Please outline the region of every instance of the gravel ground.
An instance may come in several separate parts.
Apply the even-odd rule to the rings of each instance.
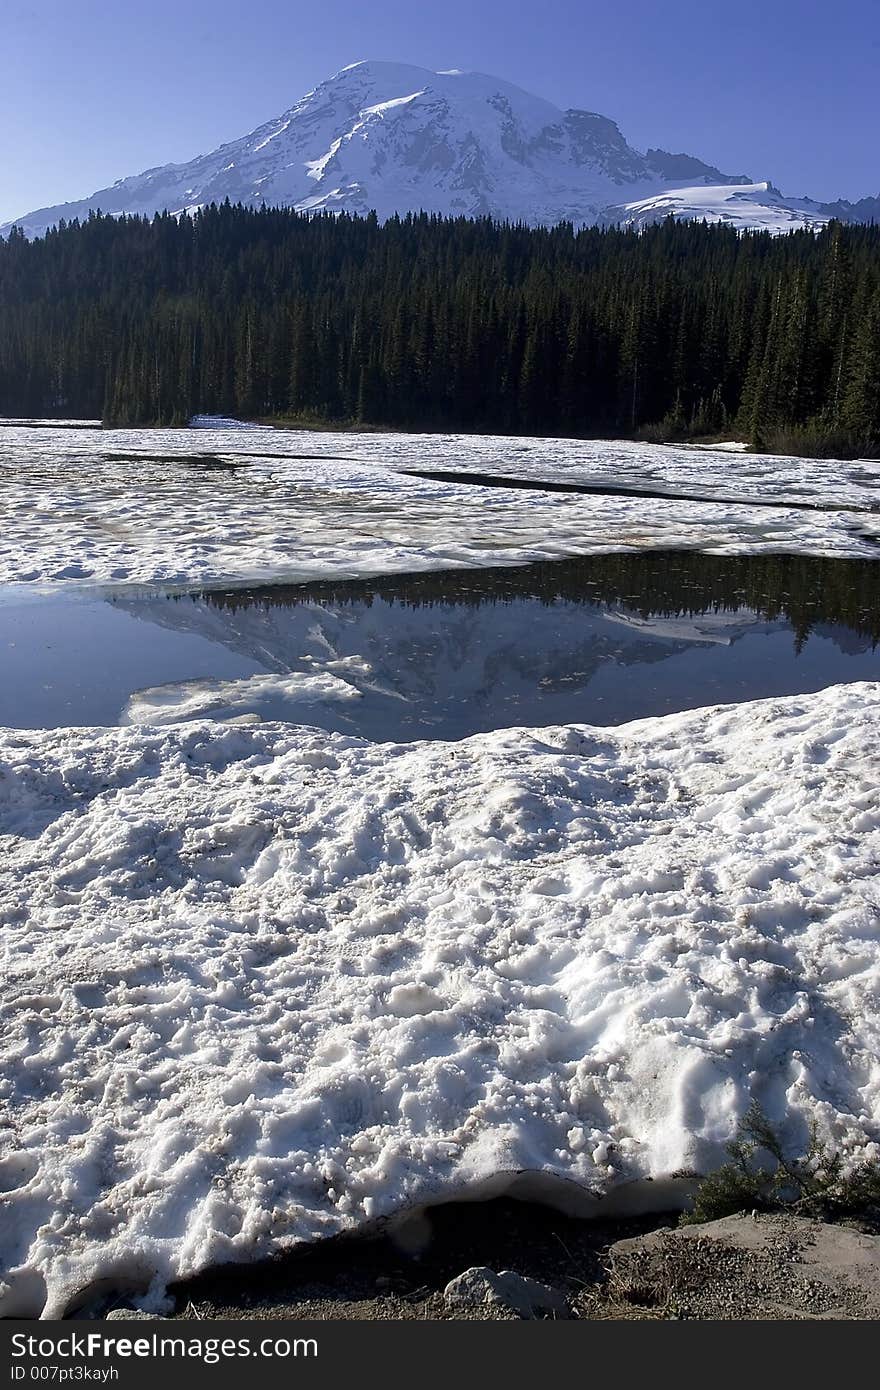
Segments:
[[[601,1222],[569,1218],[546,1207],[504,1199],[487,1202],[447,1204],[436,1207],[392,1235],[376,1239],[340,1239],[261,1265],[228,1267],[175,1286],[178,1317],[285,1319],[506,1319],[514,1316],[488,1304],[477,1309],[447,1305],[442,1294],[447,1282],[475,1264],[510,1270],[558,1288],[573,1302],[583,1289],[605,1281],[608,1248],[616,1240],[645,1233],[658,1225],[659,1217]]]
[[[634,1303],[656,1310],[657,1316],[694,1319],[777,1320],[829,1319],[872,1320],[880,1317],[880,1239],[877,1235],[788,1215],[761,1215],[756,1213],[620,1241],[610,1250],[610,1276],[601,1291],[590,1291],[578,1302],[581,1316],[592,1316],[591,1307],[604,1305],[608,1315],[625,1316]]]
[[[735,1320],[874,1319],[880,1316],[880,1237],[789,1216],[740,1216],[701,1226],[678,1228],[676,1214],[611,1222],[576,1220],[544,1207],[504,1200],[437,1207],[391,1236],[370,1240],[339,1239],[269,1263],[216,1270],[175,1287],[176,1318],[217,1319],[371,1320],[515,1319],[515,1315],[500,1307],[451,1305],[442,1297],[445,1284],[475,1264],[511,1270],[562,1291],[575,1318]]]

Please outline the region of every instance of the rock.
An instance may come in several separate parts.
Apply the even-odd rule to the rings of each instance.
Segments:
[[[443,1294],[448,1302],[478,1306],[482,1304],[493,1304],[514,1312],[522,1319],[549,1318],[569,1318],[570,1313],[566,1299],[558,1290],[508,1270],[497,1272],[487,1267],[471,1267],[448,1283]]]
[[[115,1308],[106,1313],[105,1320],[118,1320],[122,1321],[137,1320],[163,1320],[160,1315],[140,1310],[129,1308]]]

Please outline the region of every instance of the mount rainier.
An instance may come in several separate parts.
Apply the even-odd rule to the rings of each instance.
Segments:
[[[629,145],[613,120],[589,111],[559,108],[505,81],[479,73],[427,69],[389,62],[361,62],[342,69],[282,114],[245,136],[186,163],[165,165],[122,180],[82,200],[42,209],[14,221],[28,236],[39,236],[61,219],[85,218],[94,209],[110,214],[185,213],[224,199],[251,205],[283,205],[306,211],[377,213],[380,218],[422,210],[441,215],[490,216],[533,224],[641,224],[671,215],[781,232],[797,227],[820,227],[832,216],[859,221],[880,218],[880,197],[830,205],[783,195],[768,182],[754,182],[746,174],[727,174],[695,157],[650,148],[643,154]]]

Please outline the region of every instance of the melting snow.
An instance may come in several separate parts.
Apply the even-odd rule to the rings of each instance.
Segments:
[[[709,709],[607,729],[583,726],[503,731],[452,744],[379,745],[287,724],[4,733],[0,737],[0,901],[6,928],[2,1029],[3,1314],[56,1316],[93,1280],[142,1291],[156,1308],[168,1279],[392,1217],[417,1204],[531,1181],[556,1184],[580,1210],[681,1200],[680,1172],[711,1168],[753,1094],[796,1146],[812,1120],[852,1160],[877,1155],[880,1136],[880,896],[877,882],[880,685],[863,683],[809,696]]]
[[[121,730],[0,731],[0,915],[4,923],[4,988],[0,1001],[0,1313],[56,1316],[96,1280],[138,1291],[159,1308],[167,1281],[220,1261],[253,1259],[290,1244],[367,1226],[429,1201],[532,1184],[583,1211],[682,1201],[682,1172],[712,1168],[752,1095],[798,1148],[811,1121],[852,1160],[880,1154],[879,684],[840,685],[815,695],[707,709],[605,729],[581,726],[495,732],[452,743],[377,744],[297,725],[252,723],[253,705],[278,694],[305,721],[315,703],[361,699],[363,682],[339,664],[250,682],[194,682],[136,696]],[[816,462],[600,442],[250,430],[213,419],[200,432],[67,430],[10,424],[0,431],[0,580],[120,582],[346,575],[498,563],[649,546],[876,556],[878,463]],[[522,492],[405,476],[414,467],[668,489],[668,499]],[[728,502],[691,502],[672,494],[722,485]]]
[[[0,580],[192,583],[281,578],[301,579],[505,564],[624,549],[681,547],[719,553],[783,551],[823,555],[876,556],[880,527],[877,487],[880,465],[728,454],[615,442],[434,435],[253,431],[225,421],[194,431],[51,429],[9,426],[0,430]],[[400,470],[414,468],[497,473],[535,483],[541,479],[608,486],[608,495],[592,496],[482,487],[406,476]],[[616,485],[668,491],[669,499],[614,495]],[[727,500],[690,501],[674,494],[692,489]],[[793,511],[788,502],[811,503],[817,511]]]

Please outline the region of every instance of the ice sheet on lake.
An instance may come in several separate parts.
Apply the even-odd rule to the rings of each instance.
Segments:
[[[343,447],[346,440],[357,440],[357,457],[401,467],[469,472],[534,481],[643,488],[739,498],[861,508],[880,507],[880,460],[831,460],[745,453],[743,444],[665,446],[618,440],[563,440],[553,438],[458,435],[370,434],[361,436],[341,435],[327,440],[327,448]]]
[[[523,1172],[558,1182],[571,1200],[674,1201],[676,1173],[713,1167],[752,1095],[798,1149],[811,1122],[852,1161],[880,1155],[880,746],[880,684],[855,684],[807,696],[702,710],[608,729],[581,726],[498,732],[455,743],[385,745],[279,724],[3,733],[0,737],[0,905],[5,931],[0,1021],[2,1314],[57,1315],[93,1280],[145,1292],[155,1307],[169,1278],[369,1224],[452,1194],[499,1190]]]
[[[880,513],[789,509],[786,500],[864,509],[876,503],[880,464],[769,458],[632,444],[463,436],[298,432],[213,429],[168,431],[17,428],[0,429],[0,582],[220,583],[285,577],[292,580],[506,564],[623,549],[686,548],[726,554],[769,551],[876,556]],[[551,493],[433,481],[400,474],[412,467],[493,472],[526,478],[721,492],[742,501],[709,502]],[[780,499],[780,507],[748,505],[755,497]]]
[[[277,674],[273,673],[234,680],[200,679],[151,688],[138,692],[130,698],[123,713],[122,723],[156,725],[186,722],[196,719],[210,719],[233,724],[259,722],[267,717],[267,708],[273,711],[274,717],[295,722],[308,722],[310,713],[316,705],[345,705],[363,698],[361,690],[353,683],[325,670]]]

